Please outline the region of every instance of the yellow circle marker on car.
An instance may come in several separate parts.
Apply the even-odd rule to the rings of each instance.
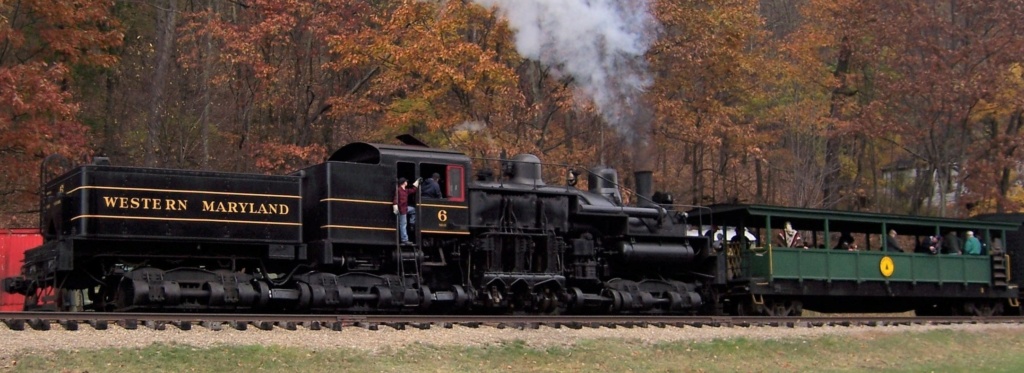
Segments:
[[[888,256],[884,256],[880,261],[879,266],[881,274],[885,277],[890,277],[894,272],[895,268],[893,260]]]

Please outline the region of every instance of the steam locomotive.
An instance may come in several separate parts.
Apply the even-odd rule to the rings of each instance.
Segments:
[[[546,183],[539,158],[528,153],[501,160],[497,177],[486,168],[473,173],[473,160],[459,152],[429,148],[407,138],[405,145],[353,143],[340,148],[324,162],[284,176],[110,166],[106,161],[80,166],[51,179],[42,187],[39,224],[45,243],[26,252],[20,275],[3,279],[4,291],[25,295],[25,310],[67,311],[353,313],[615,313],[800,315],[804,308],[830,312],[915,312],[928,315],[1020,313],[1020,292],[1014,280],[1024,276],[1024,243],[1020,216],[988,216],[981,219],[948,219],[754,205],[712,205],[680,212],[668,193],[653,193],[651,172],[637,172],[633,206],[624,205],[616,171],[598,166],[587,172],[587,191],[574,187],[580,175],[566,166],[564,186]],[[413,245],[401,245],[394,205],[397,178],[425,177],[440,174],[443,198],[416,197],[416,222],[410,228]],[[943,234],[949,242],[965,237],[980,238],[983,255],[930,255],[911,252],[910,244],[931,242]],[[771,242],[776,233],[794,236],[793,225],[803,230],[803,242]],[[903,236],[903,249],[894,237],[897,229]]]
[[[542,177],[542,164],[535,155],[519,155],[502,161],[498,177],[473,174],[471,159],[462,153],[414,145],[352,143],[337,150],[327,161],[284,176],[111,166],[101,162],[77,167],[45,183],[40,204],[43,245],[26,252],[21,275],[4,279],[5,291],[26,295],[25,310],[82,311],[300,312],[579,313],[697,313],[715,302],[707,302],[720,261],[704,236],[687,234],[685,216],[664,197],[661,204],[651,201],[651,173],[638,173],[639,206],[623,206],[615,170],[595,167],[588,175],[589,191],[574,188],[575,171],[566,186],[548,185]],[[442,176],[443,199],[417,198],[417,221],[410,229],[414,245],[400,245],[392,205],[397,177],[424,177],[436,173]]]

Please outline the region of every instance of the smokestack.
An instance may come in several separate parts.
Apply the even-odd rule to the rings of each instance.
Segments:
[[[648,207],[652,206],[651,199],[653,191],[652,171],[637,171],[634,173],[635,181],[635,192],[640,196],[636,202],[636,207]]]

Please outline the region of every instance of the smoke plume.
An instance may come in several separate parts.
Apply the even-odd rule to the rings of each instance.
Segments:
[[[480,5],[497,7],[516,32],[515,40],[518,52],[526,58],[538,61],[550,68],[560,77],[571,76],[579,90],[591,98],[607,123],[632,136],[645,135],[637,126],[649,123],[637,123],[637,109],[643,110],[642,94],[651,84],[644,55],[652,43],[658,28],[657,20],[649,13],[648,0],[473,0]]]

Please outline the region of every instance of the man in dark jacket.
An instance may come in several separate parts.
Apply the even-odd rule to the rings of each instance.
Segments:
[[[957,235],[956,231],[949,231],[944,237],[942,241],[942,253],[945,254],[961,255],[962,253],[960,241],[959,237]]]
[[[402,245],[406,245],[410,244],[407,228],[408,224],[415,224],[415,212],[414,208],[408,205],[410,194],[416,193],[419,184],[419,180],[414,181],[412,188],[406,188],[408,180],[402,177],[398,179],[393,204],[393,213],[398,216],[400,240]]]
[[[838,243],[833,249],[839,250],[856,251],[855,239],[850,232],[846,231],[842,231],[838,239]]]
[[[422,196],[424,197],[436,199],[442,199],[443,197],[439,183],[440,175],[437,173],[433,173],[431,178],[425,180],[422,189]]]
[[[915,250],[915,253],[929,254],[933,255],[938,253],[938,249],[940,245],[940,241],[939,237],[935,236],[931,236],[924,238],[924,240],[918,244]]]
[[[896,239],[897,233],[894,229],[890,229],[886,238],[886,250],[892,252],[903,252],[902,248],[899,245]]]

